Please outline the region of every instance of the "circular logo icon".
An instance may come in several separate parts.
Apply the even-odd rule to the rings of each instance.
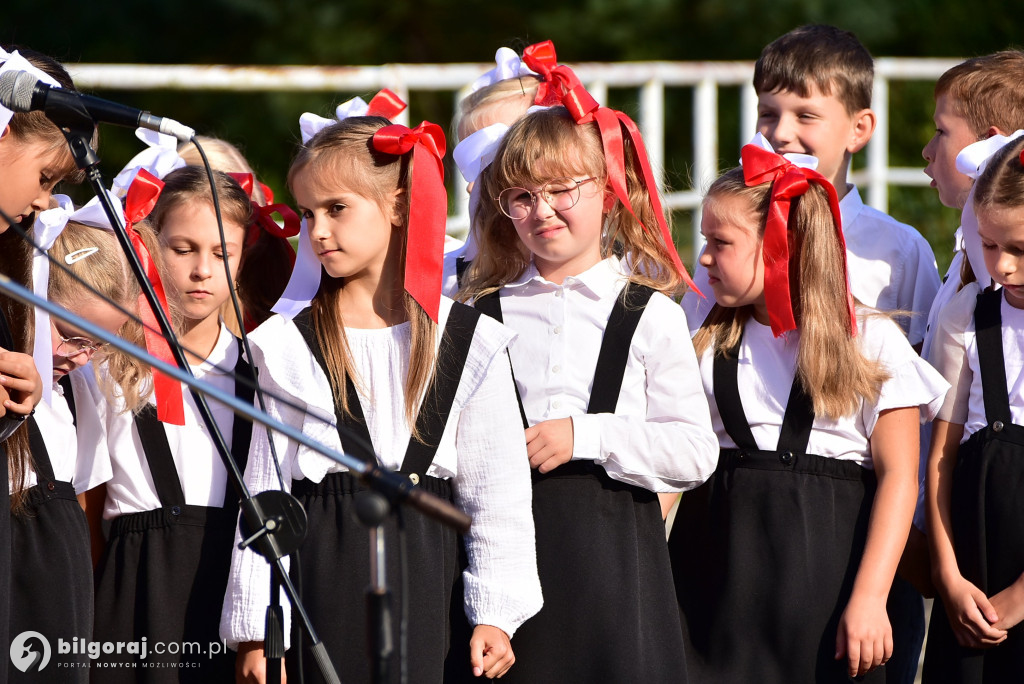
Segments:
[[[39,672],[49,663],[51,655],[51,647],[46,637],[36,631],[25,631],[18,635],[11,641],[10,648],[11,663],[22,672]]]

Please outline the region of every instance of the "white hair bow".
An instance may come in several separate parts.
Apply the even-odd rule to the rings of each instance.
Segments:
[[[806,168],[813,170],[817,170],[819,161],[815,156],[799,153],[784,153],[781,156],[789,161],[797,167]],[[764,135],[759,132],[754,135],[749,144],[754,145],[770,152],[776,153],[774,148]]]
[[[11,71],[25,71],[53,87],[62,87],[53,77],[32,65],[16,50],[9,54],[0,46],[0,73]],[[0,105],[0,132],[8,125],[14,113],[12,110]]]
[[[501,81],[516,78],[527,75],[537,76],[537,73],[525,65],[518,54],[513,50],[507,47],[501,47],[496,51],[495,58],[496,66],[479,77],[470,85],[468,91],[472,93]]]
[[[357,96],[337,106],[335,112],[335,118],[330,119],[308,112],[301,114],[299,121],[302,143],[305,144],[321,130],[346,118],[356,116],[366,116],[369,110],[369,105],[362,98]]]
[[[994,135],[965,147],[956,157],[956,169],[975,181],[982,174],[993,156],[1006,145],[1024,135],[1024,130],[1018,130],[1008,136]],[[984,254],[978,229],[978,222],[974,207],[975,188],[972,186],[962,211],[961,222],[962,238],[967,259],[979,283],[984,286],[991,282],[990,278],[986,281],[984,275],[988,273],[984,258]]]
[[[147,147],[132,158],[114,179],[112,185],[112,192],[120,198],[124,198],[140,169],[145,169],[158,178],[162,178],[172,171],[187,165],[177,152],[177,139],[172,136],[138,127],[135,133],[140,140],[146,143]]]

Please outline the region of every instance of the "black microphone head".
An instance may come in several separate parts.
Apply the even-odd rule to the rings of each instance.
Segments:
[[[0,75],[0,104],[15,112],[27,112],[32,110],[32,98],[34,90],[39,81],[36,77],[25,71],[8,71]]]

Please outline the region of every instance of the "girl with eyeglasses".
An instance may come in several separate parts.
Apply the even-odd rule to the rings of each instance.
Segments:
[[[678,492],[701,484],[715,468],[717,445],[683,313],[670,297],[680,292],[687,276],[677,260],[655,190],[645,182],[645,154],[612,112],[613,129],[625,139],[623,169],[606,158],[601,139],[610,133],[592,119],[580,123],[562,106],[530,113],[511,126],[488,169],[480,177],[482,199],[478,212],[480,251],[468,271],[463,296],[520,334],[509,347],[533,478],[533,502],[539,571],[546,605],[514,638],[516,665],[505,680],[528,682],[676,682],[686,680],[683,647],[658,492]]]
[[[103,360],[102,343],[92,339],[73,326],[51,317],[36,336],[48,342],[49,364],[35,363],[52,367],[52,388],[26,423],[32,458],[11,469],[21,476],[9,484],[15,505],[12,517],[12,636],[31,629],[44,635],[54,645],[57,639],[91,639],[93,624],[93,583],[89,527],[79,499],[97,477],[104,479],[104,459],[96,460],[89,446],[102,431],[95,405],[104,401],[86,364]],[[47,298],[115,335],[125,327],[128,317],[108,302],[113,301],[131,311],[139,293],[116,238],[111,232],[69,221],[49,249],[50,257],[71,270],[70,274],[54,266],[49,267]],[[88,682],[88,656],[54,654],[54,662],[43,673],[17,672],[18,681]],[[49,210],[42,215],[71,210],[70,204]],[[41,230],[37,221],[34,238],[39,239]]]

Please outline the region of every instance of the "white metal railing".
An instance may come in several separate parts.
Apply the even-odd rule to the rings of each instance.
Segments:
[[[666,88],[693,88],[693,135],[692,187],[666,193],[668,208],[695,211],[692,244],[696,252],[700,245],[699,218],[701,192],[719,173],[719,91],[724,87],[740,89],[740,127],[735,150],[748,141],[756,125],[756,97],[751,85],[753,62],[630,62],[622,63],[580,63],[572,66],[598,102],[606,102],[609,89],[638,89],[639,113],[637,122],[643,132],[653,166],[661,179],[665,156],[664,92]],[[84,89],[222,91],[277,91],[343,93],[366,93],[389,87],[406,101],[418,91],[450,91],[457,100],[464,86],[493,65],[485,64],[402,64],[339,67],[182,65],[78,64],[69,67],[77,85]],[[929,182],[920,168],[890,168],[888,99],[890,82],[900,80],[934,81],[946,70],[960,61],[955,59],[876,58],[873,105],[878,115],[878,126],[867,148],[867,167],[854,172],[853,180],[867,189],[867,203],[884,211],[888,208],[888,185],[921,186]],[[467,198],[462,182],[454,184],[457,212],[449,222],[449,231],[457,235],[468,227]],[[398,118],[399,123],[408,123],[407,112]]]

